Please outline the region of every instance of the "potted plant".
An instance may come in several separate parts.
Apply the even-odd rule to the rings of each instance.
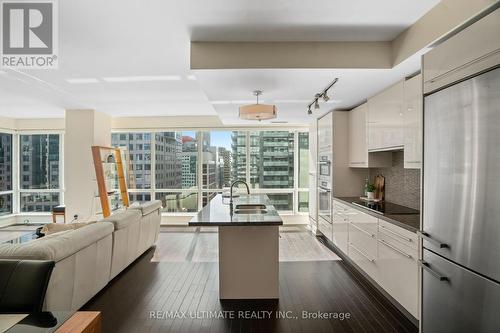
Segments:
[[[375,192],[376,188],[375,185],[371,184],[369,184],[366,186],[367,198],[370,199],[374,199],[375,197]]]

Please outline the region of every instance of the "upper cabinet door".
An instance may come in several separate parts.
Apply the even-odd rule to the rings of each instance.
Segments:
[[[403,112],[404,134],[404,168],[420,169],[422,162],[422,113],[423,109],[422,82],[422,75],[420,74],[404,82],[404,103],[405,103]]]
[[[367,103],[364,103],[349,112],[349,167],[368,167],[368,159],[367,136],[367,115],[368,107]]]
[[[482,71],[498,65],[500,58],[500,40],[499,36],[500,26],[500,9],[497,9],[480,20],[469,26],[459,33],[453,36],[428,52],[423,57],[424,94],[427,94],[438,89]]]
[[[318,153],[323,151],[332,149],[333,137],[333,121],[332,114],[331,112],[318,119]]]
[[[368,151],[386,150],[403,147],[404,143],[403,130],[403,115],[404,93],[404,82],[400,81],[372,98],[368,99]]]

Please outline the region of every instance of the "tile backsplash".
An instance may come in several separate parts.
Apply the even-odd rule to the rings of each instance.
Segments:
[[[420,169],[404,169],[404,155],[403,151],[392,152],[392,167],[388,168],[377,168],[369,169],[370,182],[373,182],[376,175],[381,174],[385,177],[385,200],[397,204],[419,210],[420,208]]]

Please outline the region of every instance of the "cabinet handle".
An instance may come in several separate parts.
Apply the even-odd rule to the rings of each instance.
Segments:
[[[449,280],[448,277],[442,275],[430,268],[430,267],[429,263],[428,263],[423,260],[418,260],[418,265],[427,271],[432,275],[441,281],[445,281]]]
[[[380,224],[380,228],[381,228],[386,231],[405,240],[409,242],[410,242],[414,241],[410,238],[402,235],[388,228],[381,225]]]
[[[448,246],[446,243],[442,243],[431,237],[427,232],[421,231],[417,231],[417,234],[422,238],[439,247],[440,248],[448,248]]]
[[[371,258],[362,251],[355,246],[351,243],[349,243],[349,245],[364,257],[368,260],[368,261],[373,262],[376,260]]]
[[[378,241],[384,245],[401,254],[410,259],[412,259],[412,256],[402,251],[386,242],[386,241],[379,239]]]
[[[357,226],[353,223],[351,221],[351,225],[357,229],[358,230],[368,235],[372,238],[375,238],[375,235],[368,232]]]

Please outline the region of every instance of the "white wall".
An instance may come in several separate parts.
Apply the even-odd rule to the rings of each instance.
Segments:
[[[95,178],[95,173],[91,150],[92,145],[110,146],[111,142],[111,118],[105,114],[92,110],[66,110],[65,123],[65,134],[64,157],[65,172],[64,176],[65,180],[65,194],[66,216],[67,221],[71,221],[74,215],[78,215],[78,220],[84,220],[90,217],[94,214],[93,207],[97,190]]]
[[[11,130],[15,129],[15,121],[14,119],[0,116],[0,129],[4,129]]]

